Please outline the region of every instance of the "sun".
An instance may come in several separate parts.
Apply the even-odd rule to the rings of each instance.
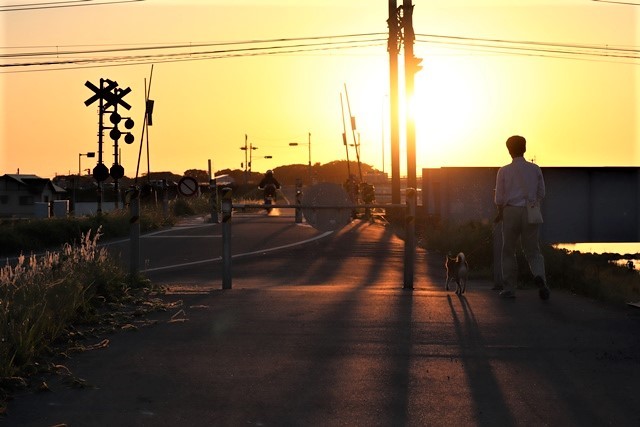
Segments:
[[[410,104],[414,111],[412,115],[416,121],[417,145],[429,166],[453,166],[468,162],[468,157],[475,151],[472,145],[473,137],[488,119],[491,96],[485,92],[481,76],[461,60],[437,59],[426,65],[421,72],[416,75],[415,90]]]

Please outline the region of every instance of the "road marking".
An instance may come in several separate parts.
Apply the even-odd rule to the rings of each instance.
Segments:
[[[209,235],[205,236],[191,235],[172,235],[166,236],[158,235],[154,235],[152,236],[142,236],[139,238],[143,239],[147,238],[154,239],[161,239],[182,238],[220,238],[223,236],[219,235]]]
[[[333,231],[327,231],[312,238],[302,241],[271,248],[266,248],[261,250],[255,251],[232,255],[232,259],[258,254],[266,253],[278,250],[297,246],[323,238],[333,233]],[[215,258],[172,265],[141,270],[140,272],[151,272],[183,267],[197,265],[212,262],[221,261],[223,257],[217,257]]]

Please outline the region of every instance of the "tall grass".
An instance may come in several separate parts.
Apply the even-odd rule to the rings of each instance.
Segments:
[[[37,357],[43,353],[71,322],[90,313],[97,295],[111,300],[127,292],[130,282],[125,274],[107,255],[106,249],[97,247],[97,241],[101,235],[99,231],[92,235],[88,231],[76,244],[65,244],[60,251],[48,252],[42,257],[21,255],[14,265],[7,264],[0,269],[0,335],[2,342],[0,348],[0,378],[18,375],[24,367],[32,364]]]
[[[548,282],[552,289],[562,289],[598,300],[616,304],[640,300],[640,274],[636,271],[616,264],[612,261],[618,258],[613,254],[594,255],[559,249],[549,245],[542,245]],[[469,262],[472,276],[478,278],[493,279],[493,224],[483,224],[476,222],[461,224],[454,224],[435,222],[427,222],[417,232],[420,246],[444,254],[451,252],[456,253],[461,251],[465,253]],[[519,287],[533,286],[533,277],[521,251],[517,256],[519,268]]]
[[[0,256],[13,256],[23,252],[37,252],[59,247],[63,244],[72,241],[82,234],[100,228],[104,239],[128,236],[130,231],[130,213],[126,210],[122,209],[100,215],[77,217],[38,219],[12,220],[0,220]],[[151,206],[143,206],[141,210],[140,221],[142,232],[155,230],[165,226],[174,224],[176,215],[165,217],[161,209]]]

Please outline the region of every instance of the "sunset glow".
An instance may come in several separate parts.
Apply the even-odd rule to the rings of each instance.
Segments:
[[[311,135],[313,163],[345,159],[340,99],[346,85],[361,147],[362,161],[390,172],[389,135],[389,66],[386,42],[387,1],[191,1],[150,1],[89,7],[16,11],[3,10],[17,2],[3,1],[0,70],[0,173],[33,173],[46,177],[77,172],[78,153],[96,150],[97,109],[82,104],[92,93],[83,85],[106,77],[132,89],[126,100],[133,106],[127,113],[136,121],[134,145],[122,147],[122,163],[128,176],[135,174],[143,114],[145,82],[154,63],[151,97],[156,101],[154,124],[149,130],[151,170],[181,173],[190,168],[204,169],[211,158],[215,169],[240,168],[245,133],[261,155],[273,158],[255,161],[255,171],[308,160],[306,151],[288,146]],[[543,166],[636,166],[640,162],[638,111],[640,65],[638,57],[638,7],[575,0],[510,2],[497,0],[441,2],[414,0],[415,55],[424,60],[415,80],[415,108],[418,175],[421,167],[502,165],[509,160],[503,144],[508,135],[524,134],[530,143],[527,155]],[[113,161],[111,143],[105,146],[105,164]],[[93,160],[85,158],[83,168],[94,167]],[[402,150],[402,174],[406,173],[406,158]]]

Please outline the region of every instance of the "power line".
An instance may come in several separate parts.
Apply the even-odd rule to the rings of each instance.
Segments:
[[[529,52],[536,56],[546,56],[569,55],[569,57],[600,57],[626,59],[640,59],[640,50],[636,48],[619,48],[606,46],[553,43],[545,42],[513,41],[507,40],[464,37],[431,35],[421,34],[420,37],[427,37],[418,39],[415,41],[430,44],[440,44],[454,46],[461,46],[471,48],[482,48],[497,49],[496,53],[507,51],[511,53]]]
[[[249,56],[284,54],[363,48],[382,45],[387,40],[383,33],[356,34],[294,38],[281,38],[261,40],[249,40],[232,42],[137,45],[118,45],[123,47],[106,49],[66,50],[28,52],[0,55],[0,59],[43,58],[55,56],[56,59],[37,61],[0,64],[0,68],[14,68],[47,67],[36,71],[46,71],[57,65],[56,70],[123,65],[135,65],[160,62],[176,62]],[[612,47],[608,46],[494,39],[428,34],[417,34],[419,43],[438,44],[477,50],[491,49],[494,53],[563,58],[590,58],[599,57],[623,59],[640,59],[640,49],[633,47]],[[160,53],[139,54],[122,56],[69,57],[73,55],[131,52],[145,52],[165,51]],[[206,50],[192,50],[196,48],[220,47],[241,46],[237,48]]]
[[[640,3],[622,2],[617,1],[601,0],[593,0],[591,1],[606,3],[618,4],[627,5],[640,6]]]
[[[270,55],[282,55],[309,52],[343,50],[347,49],[382,46],[386,46],[387,40],[382,40],[378,42],[372,42],[367,44],[349,45],[326,47],[289,49],[285,50],[252,52],[248,51],[233,53],[224,53],[230,51],[221,51],[217,54],[211,53],[198,55],[185,53],[183,58],[178,57],[164,58],[160,55],[150,55],[146,57],[133,59],[129,57],[102,59],[91,59],[80,61],[74,61],[70,60],[46,63],[22,64],[15,64],[16,67],[22,65],[29,67],[40,65],[74,65],[67,67],[49,68],[1,71],[0,74],[49,71],[60,71],[64,70],[96,68],[164,63],[188,62],[195,61],[255,56]]]
[[[156,44],[148,45],[117,45],[126,47],[103,49],[77,50],[60,50],[60,46],[55,46],[56,50],[36,52],[25,52],[0,55],[0,59],[9,58],[31,57],[44,56],[52,56],[88,54],[124,52],[171,49],[190,49],[203,47],[240,45],[253,44],[278,43],[339,39],[367,37],[376,37],[385,36],[385,33],[366,33],[364,34],[354,34],[327,36],[304,37],[292,38],[280,38],[260,40],[252,40],[225,42],[183,43]],[[13,49],[8,46],[1,49]],[[23,46],[22,49],[28,49],[28,46]],[[105,46],[103,45],[89,45],[92,46]]]
[[[0,67],[14,67],[27,66],[68,64],[95,62],[122,61],[125,60],[168,58],[174,57],[210,55],[248,52],[257,51],[267,51],[283,49],[308,48],[321,48],[328,49],[332,46],[348,45],[352,47],[358,46],[354,43],[360,43],[383,42],[387,39],[380,39],[376,40],[324,42],[320,44],[310,43],[312,44],[298,44],[279,46],[269,46],[251,47],[235,49],[204,51],[170,53],[149,55],[134,55],[122,57],[90,58],[65,59],[52,61],[25,63],[0,64]]]
[[[609,51],[613,50],[636,53],[640,53],[640,48],[635,47],[633,48],[627,47],[621,48],[599,45],[573,44],[554,42],[556,43],[548,42],[522,41],[517,40],[495,39],[473,37],[453,36],[449,36],[430,34],[416,34],[416,36],[420,36],[430,38],[459,41],[476,42],[484,42],[504,44],[543,46],[557,48],[582,49],[589,49],[594,50]]]
[[[137,2],[141,2],[146,0],[121,0],[109,1],[87,0],[67,0],[69,1],[46,2],[41,3],[19,4],[0,6],[0,12],[12,12],[19,11],[38,10],[51,9],[66,8],[88,6],[92,6],[116,4]]]

